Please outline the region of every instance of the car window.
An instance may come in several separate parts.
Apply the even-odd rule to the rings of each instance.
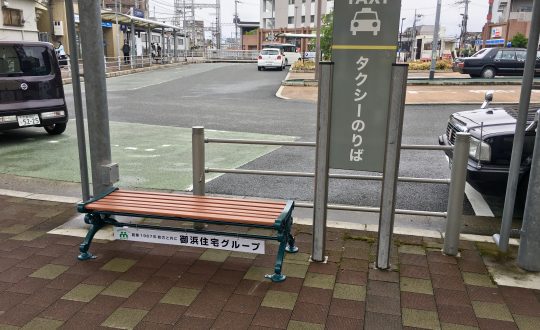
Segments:
[[[485,56],[487,53],[489,49],[487,48],[483,48],[485,49],[482,49],[477,52],[470,57],[476,57],[480,58]]]
[[[50,74],[51,70],[51,66],[49,53],[47,47],[36,46],[4,45],[0,45],[0,76],[41,76]]]
[[[261,53],[263,55],[279,55],[279,50],[267,49],[266,50],[262,50]]]
[[[515,51],[505,50],[501,50],[503,51],[499,51],[499,52],[496,59],[503,60],[515,60]]]
[[[540,61],[540,50],[539,52],[538,50],[536,59],[539,61]]]
[[[523,61],[523,63],[526,59],[526,55],[527,55],[525,50],[520,50],[516,51],[516,56],[518,61]]]

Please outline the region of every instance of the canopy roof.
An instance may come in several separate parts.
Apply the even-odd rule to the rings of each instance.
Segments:
[[[105,21],[115,23],[118,18],[118,23],[126,25],[131,25],[133,21],[133,23],[136,28],[153,29],[158,28],[162,28],[179,31],[183,28],[172,25],[160,22],[138,17],[125,14],[106,11],[103,11],[101,14],[102,20]]]

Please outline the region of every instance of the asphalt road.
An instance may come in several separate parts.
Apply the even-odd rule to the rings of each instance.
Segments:
[[[198,64],[107,79],[110,120],[117,122],[189,128],[198,125],[213,130],[248,133],[260,133],[295,137],[301,141],[314,141],[316,130],[316,109],[313,103],[278,99],[274,94],[287,73],[278,71],[257,72],[255,64]],[[300,201],[312,201],[313,190],[312,179],[227,174],[207,182],[207,193],[294,199]],[[403,144],[437,144],[437,136],[444,132],[448,116],[453,112],[467,110],[471,106],[406,106]],[[249,169],[299,171],[314,172],[315,148],[283,147],[253,160],[241,167]],[[445,211],[448,197],[448,187],[444,185],[399,183],[397,208],[432,211]],[[403,151],[399,175],[414,177],[448,178],[450,173],[447,162],[442,152],[424,151]],[[380,184],[375,182],[340,180],[331,180],[329,202],[333,203],[362,206],[377,206],[380,194]],[[0,188],[22,190],[34,189],[39,192],[48,192],[47,187],[41,187],[48,181],[0,175]],[[77,183],[53,183],[50,189],[60,194],[78,195]],[[71,85],[66,85],[66,96],[72,118],[74,118]],[[5,133],[4,137],[10,134],[42,134],[38,128],[25,130],[31,133]],[[474,214],[471,205],[466,201],[465,210],[466,214]],[[148,140],[157,139],[151,135],[143,137]]]

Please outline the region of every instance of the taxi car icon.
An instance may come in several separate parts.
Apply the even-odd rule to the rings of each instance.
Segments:
[[[350,26],[350,30],[355,37],[357,32],[372,32],[374,36],[377,36],[380,29],[381,23],[378,17],[378,13],[376,11],[372,11],[371,8],[362,8],[361,11],[356,12]]]

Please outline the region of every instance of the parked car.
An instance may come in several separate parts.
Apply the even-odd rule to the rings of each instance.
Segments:
[[[65,100],[60,68],[52,44],[43,42],[7,41],[0,41],[0,131],[32,126],[43,127],[51,135],[61,134],[65,131],[68,119],[68,113]]]
[[[493,95],[488,92],[483,106],[479,109],[453,113],[449,119],[445,133],[439,137],[439,145],[453,146],[457,132],[466,132],[471,135],[469,156],[467,168],[467,181],[477,185],[484,185],[494,183],[506,183],[508,175],[513,145],[513,140],[518,113],[518,105],[501,108],[494,108],[488,107]],[[527,185],[530,170],[535,137],[538,124],[537,112],[540,108],[540,104],[531,104],[529,108],[526,133],[520,170],[520,183]],[[452,160],[452,151],[446,151],[447,156]]]
[[[263,70],[267,68],[276,68],[281,71],[285,68],[285,57],[283,53],[280,49],[276,48],[264,48],[260,53],[258,57],[258,69],[259,71]]]
[[[456,62],[458,71],[463,74],[468,74],[472,77],[493,78],[497,76],[523,75],[524,67],[526,56],[526,49],[520,48],[484,48],[479,51],[470,57],[460,58],[459,62]],[[540,50],[537,55],[535,75],[540,75]]]

